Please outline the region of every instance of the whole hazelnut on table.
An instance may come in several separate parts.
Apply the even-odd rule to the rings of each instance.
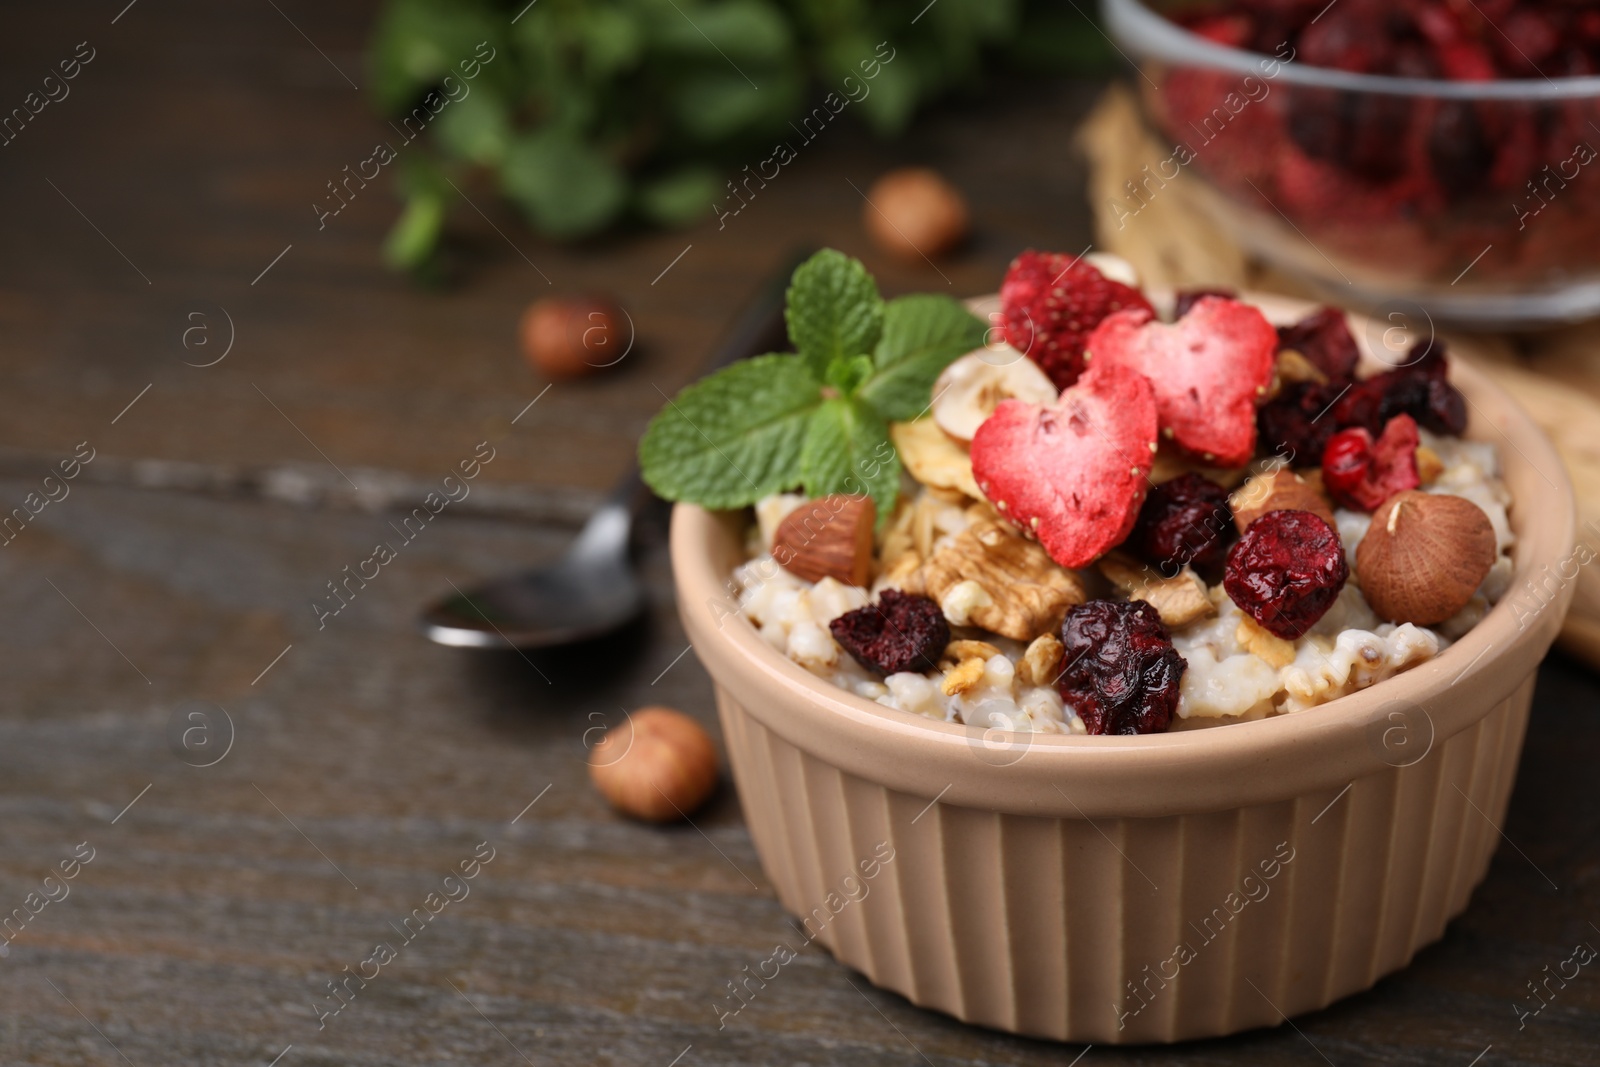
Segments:
[[[612,365],[621,359],[633,342],[631,323],[616,305],[601,298],[556,296],[540,299],[529,305],[521,317],[519,335],[523,355],[537,371],[553,379],[568,379],[588,374]]]
[[[626,723],[609,731],[589,754],[590,776],[598,789],[617,811],[650,822],[668,822],[687,817],[711,795],[718,781],[718,753],[709,735],[692,717],[666,707],[646,707],[631,714]]]
[[[1356,572],[1363,595],[1376,614],[1389,622],[1434,625],[1446,621],[1465,607],[1492,567],[1497,556],[1497,539],[1490,519],[1477,505],[1462,497],[1411,490],[1392,495],[1375,512],[1356,553]]]
[[[863,209],[863,224],[869,236],[880,249],[903,260],[918,261],[925,257],[931,260],[951,251],[963,241],[968,234],[969,216],[965,199],[959,191],[932,169],[911,167],[894,170],[880,177],[869,189]]]

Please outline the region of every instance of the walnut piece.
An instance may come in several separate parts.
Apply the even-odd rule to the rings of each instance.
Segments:
[[[885,588],[893,588],[905,593],[913,593],[920,594],[924,592],[924,584],[921,572],[922,558],[912,549],[907,549],[898,555],[893,562],[885,566],[879,574],[878,585]]]
[[[1049,686],[1055,682],[1064,650],[1063,644],[1054,634],[1046,633],[1039,636],[1031,642],[1016,667],[1015,678],[1020,686]]]
[[[1039,635],[1057,630],[1067,609],[1086,599],[1080,577],[1052,561],[1044,548],[998,522],[985,520],[976,522],[931,556],[923,569],[927,593],[944,605],[946,594],[961,587],[961,620],[957,624],[975,625],[1018,641],[1030,641]],[[977,596],[967,583],[975,584],[984,596]]]
[[[960,639],[949,642],[942,657],[956,664],[975,657],[986,660],[993,656],[1001,654],[1000,649],[988,642],[977,640]]]
[[[1102,574],[1130,600],[1144,600],[1157,610],[1163,623],[1171,629],[1177,629],[1203,618],[1208,618],[1216,614],[1216,607],[1209,598],[1206,585],[1188,566],[1169,578],[1119,552],[1111,552],[1097,563]]]
[[[985,674],[986,664],[983,658],[974,657],[963,660],[945,674],[941,683],[941,689],[949,697],[965,692],[978,684]]]

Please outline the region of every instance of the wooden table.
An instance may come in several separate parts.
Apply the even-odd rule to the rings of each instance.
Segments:
[[[0,969],[0,1062],[8,1064],[434,1064],[1067,1063],[1082,1050],[990,1034],[911,1007],[813,950],[722,1031],[714,1009],[730,980],[792,929],[769,889],[729,789],[690,825],[651,830],[614,817],[586,782],[584,732],[646,702],[681,706],[714,728],[709,685],[675,622],[658,516],[641,538],[652,606],[646,622],[612,639],[552,655],[470,654],[430,646],[412,630],[416,607],[450,586],[549,557],[620,469],[661,396],[688,380],[734,309],[797,244],[827,242],[863,255],[890,290],[985,291],[1023,244],[1080,250],[1090,232],[1070,137],[1097,86],[994,90],[1009,110],[997,120],[976,103],[950,107],[895,148],[835,127],[728,225],[557,248],[535,238],[476,185],[453,230],[459,284],[421,291],[382,271],[375,252],[395,203],[375,184],[319,233],[311,205],[330,179],[388,135],[356,90],[371,4],[114,2],[11,10],[0,45],[0,108],[15,106],[84,40],[95,52],[70,88],[0,150],[0,505],[17,507],[83,441],[96,458],[0,550],[0,914],[26,909]],[[1600,747],[1594,679],[1557,659],[1546,666],[1502,849],[1469,911],[1401,976],[1293,1026],[1177,1049],[1091,1050],[1081,1062],[1587,1064],[1600,1058],[1600,982],[1587,969],[1519,1032],[1514,1006],[1582,940],[1600,945],[1600,818],[1591,785]],[[861,239],[857,187],[897,160],[934,162],[972,194],[981,230],[971,249],[938,272],[884,263]],[[534,295],[599,287],[615,292],[637,326],[637,346],[611,376],[546,389],[514,352],[514,320]],[[482,440],[496,451],[466,500],[452,506],[322,628],[310,605]],[[407,941],[399,927],[476,850],[494,858]],[[336,1016],[325,986],[359,967],[381,940],[400,949]],[[65,862],[76,878],[44,883]]]

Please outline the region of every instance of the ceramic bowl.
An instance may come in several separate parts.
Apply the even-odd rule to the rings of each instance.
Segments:
[[[1481,623],[1436,658],[1364,691],[1303,712],[1205,729],[1135,737],[1024,734],[962,727],[885,707],[836,688],[777,653],[738,613],[729,573],[741,560],[748,516],[679,505],[672,516],[671,549],[681,618],[714,683],[725,744],[754,844],[783,905],[816,941],[879,986],[967,1022],[1037,1037],[1100,1043],[1171,1042],[1272,1025],[1360,991],[1406,964],[1466,907],[1494,852],[1516,772],[1538,666],[1558,631],[1573,585],[1555,578],[1574,546],[1574,503],[1562,463],[1535,423],[1482,374],[1456,359],[1451,376],[1471,401],[1468,437],[1498,443],[1516,535],[1513,588]]]

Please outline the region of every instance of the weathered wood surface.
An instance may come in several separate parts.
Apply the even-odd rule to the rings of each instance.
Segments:
[[[308,203],[324,181],[381,131],[357,95],[272,6],[139,2],[112,25],[122,0],[101,9],[48,5],[10,13],[0,45],[0,102],[7,106],[86,37],[99,50],[72,90],[0,153],[0,504],[21,503],[52,463],[88,439],[97,458],[0,553],[0,916],[20,906],[83,841],[95,850],[61,900],[42,906],[0,961],[0,1062],[7,1064],[496,1064],[1062,1064],[1081,1050],[993,1035],[913,1008],[810,949],[722,1031],[715,1014],[727,981],[793,934],[762,873],[730,790],[687,826],[649,830],[611,816],[586,781],[584,732],[648,701],[679,705],[713,725],[708,683],[675,622],[658,522],[643,531],[651,617],[616,638],[557,655],[466,654],[429,646],[411,630],[415,606],[448,587],[557,552],[580,510],[615,476],[659,394],[685,381],[737,302],[798,242],[835,242],[860,253],[858,186],[899,157],[937,162],[975,194],[982,234],[945,273],[957,293],[989,287],[1023,242],[1078,249],[1089,239],[1069,134],[1093,87],[1063,90],[991,123],[975,108],[954,109],[892,153],[841,127],[726,229],[551,249],[482,201],[500,226],[562,288],[611,288],[639,323],[641,346],[614,377],[554,389],[513,427],[511,418],[543,389],[510,345],[516,311],[544,282],[475,214],[461,223],[476,264],[463,288],[423,294],[383,274],[373,252],[393,205],[377,187],[318,235]],[[1588,968],[1519,1032],[1514,1006],[1582,940],[1600,944],[1600,812],[1589,784],[1600,747],[1595,682],[1559,660],[1546,666],[1502,850],[1468,912],[1404,974],[1295,1026],[1172,1050],[1088,1051],[1083,1064],[1474,1063],[1489,1064],[1592,1064],[1600,1037],[1600,988]],[[395,540],[385,502],[409,502],[486,438],[499,450],[464,507],[448,509],[320,631],[309,604],[379,539]],[[356,81],[369,6],[279,4]],[[180,334],[194,298],[228,308],[240,339],[226,361],[204,370],[183,366]],[[495,857],[408,945],[394,928],[485,840]],[[314,1005],[383,940],[399,955],[321,1030]],[[204,709],[217,746],[228,733],[218,708],[232,718],[233,745],[219,761],[173,740]],[[895,289],[944,285],[934,272],[869,260]],[[136,271],[49,185],[52,181],[139,267]],[[288,244],[294,248],[253,287],[250,281]]]

